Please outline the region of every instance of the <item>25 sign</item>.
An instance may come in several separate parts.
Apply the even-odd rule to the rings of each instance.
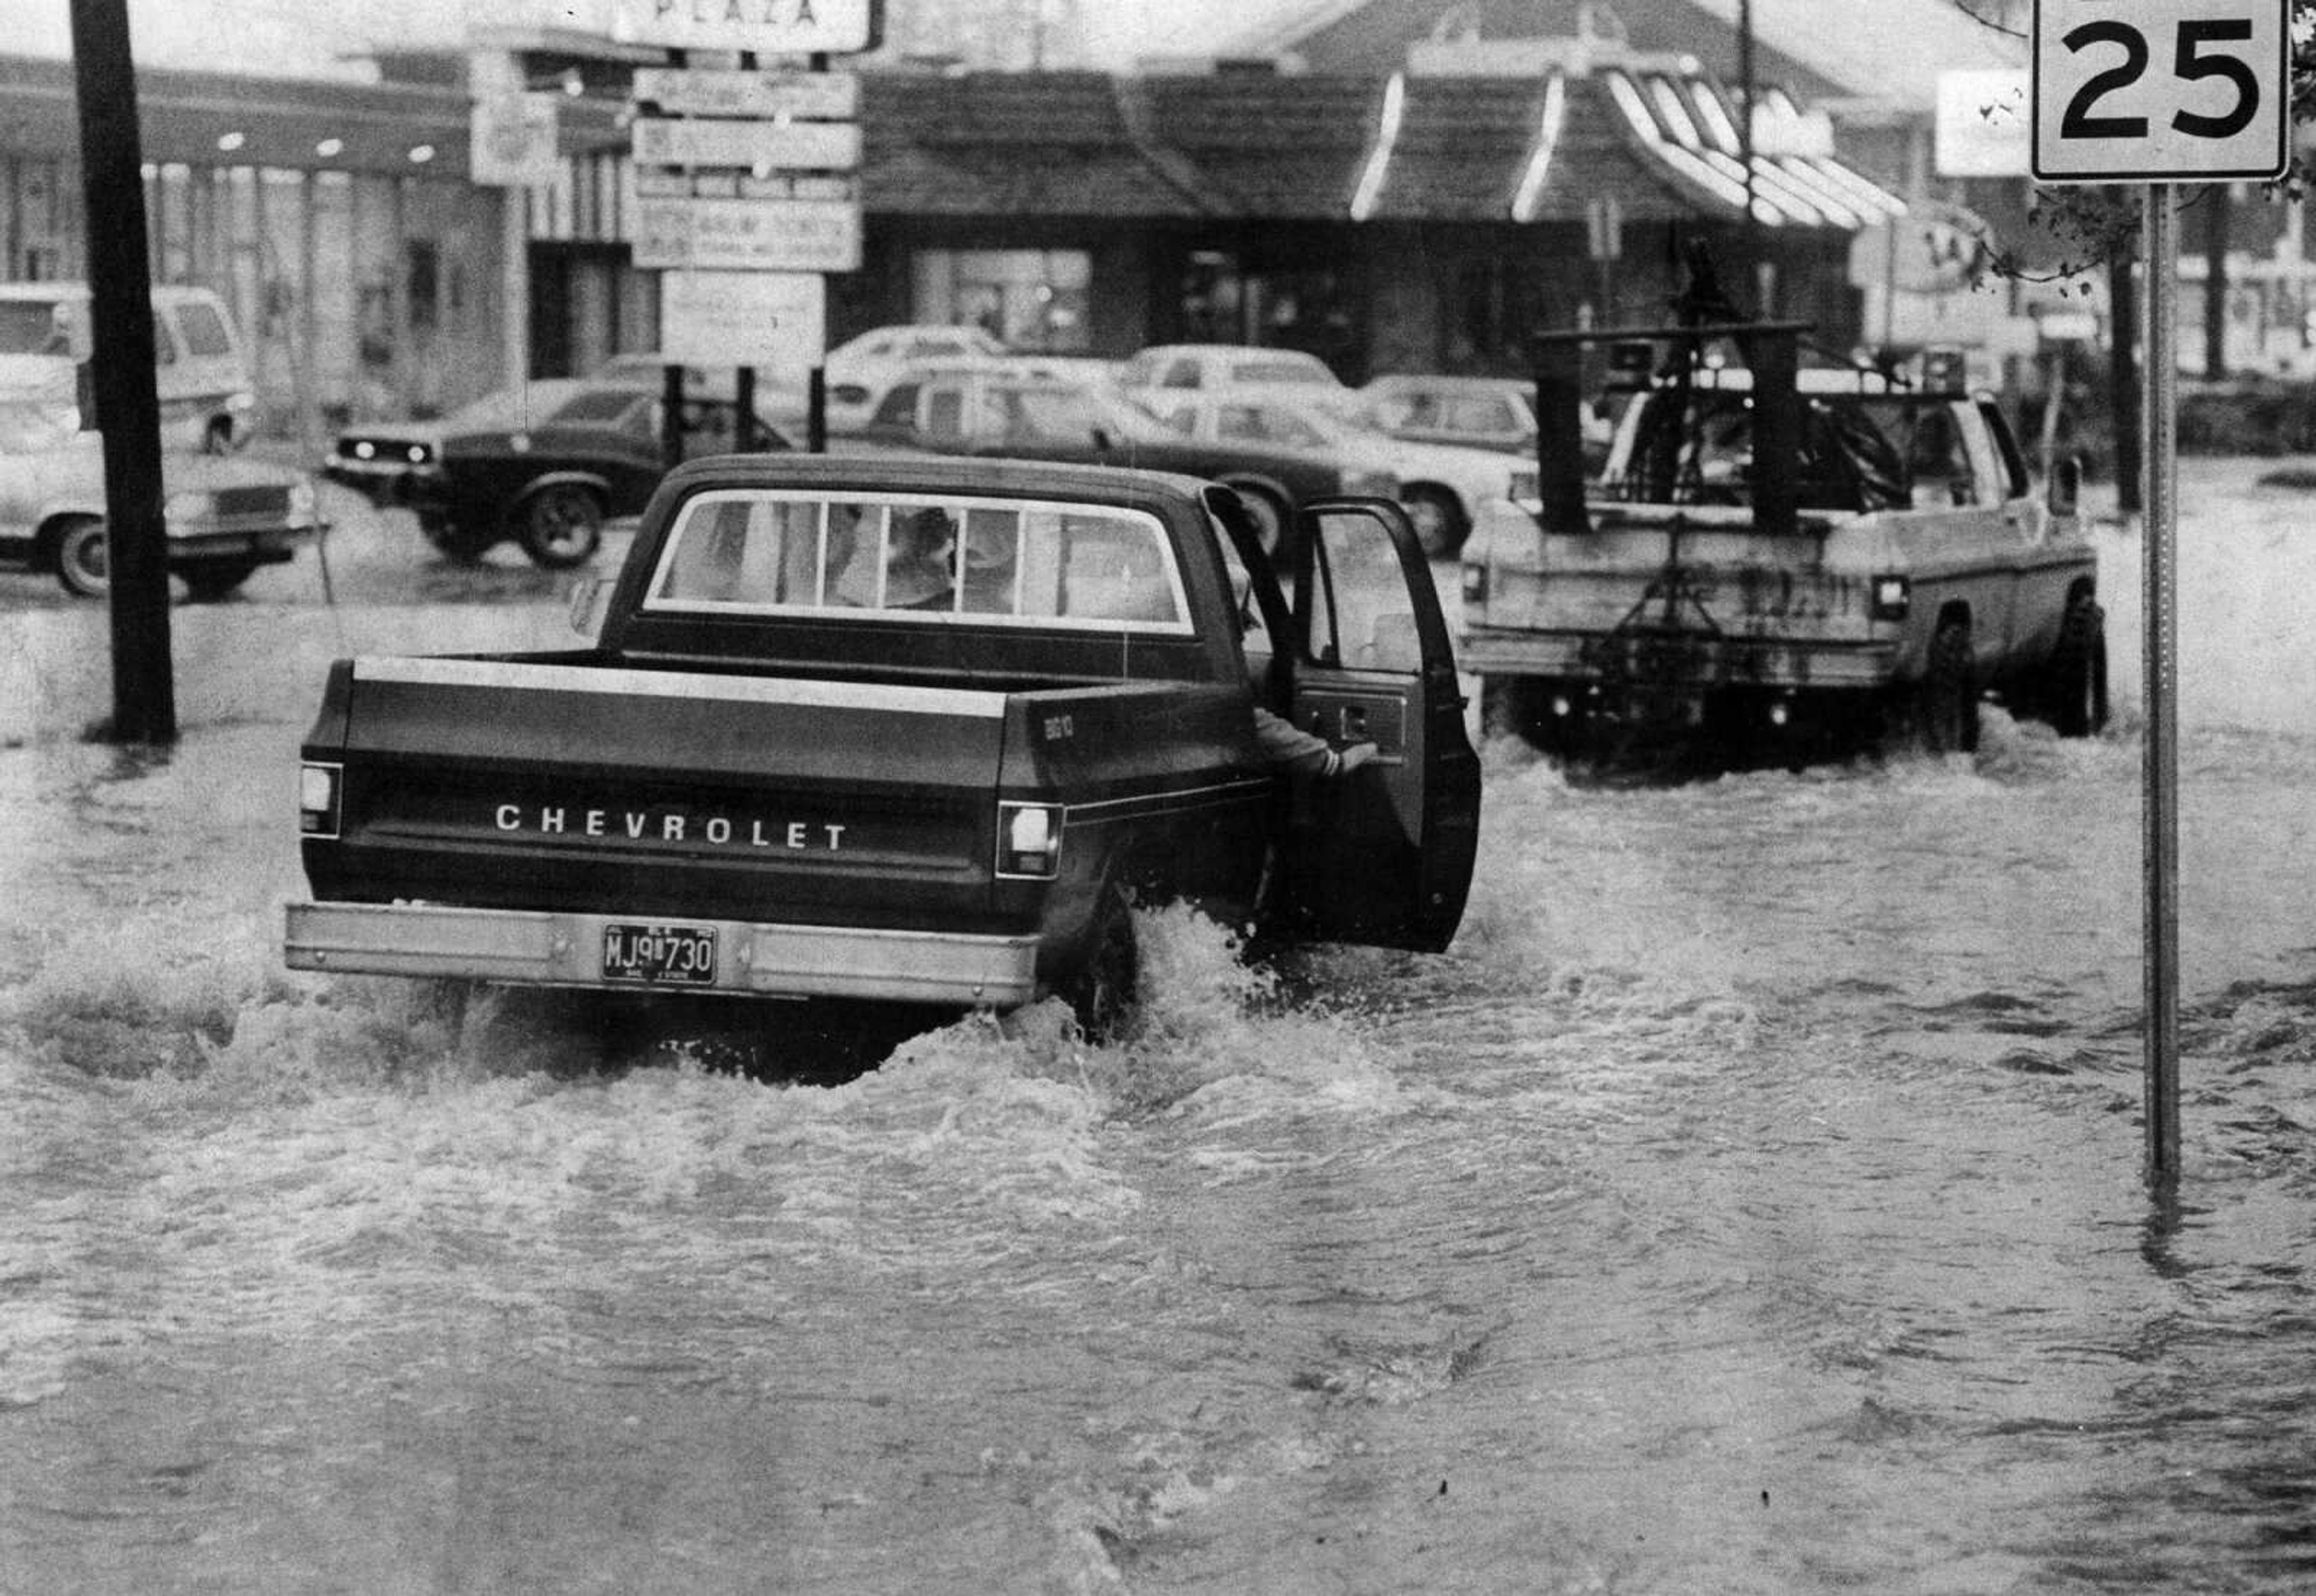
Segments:
[[[2033,37],[2031,172],[2045,182],[2267,179],[2282,173],[2289,157],[2289,0],[2035,0]]]

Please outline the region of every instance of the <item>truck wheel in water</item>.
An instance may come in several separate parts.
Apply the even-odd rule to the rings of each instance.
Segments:
[[[532,562],[545,569],[566,569],[591,558],[601,545],[603,519],[602,503],[592,490],[571,484],[556,484],[539,491],[521,507],[519,542]]]
[[[1408,489],[1402,502],[1427,557],[1437,560],[1452,554],[1461,546],[1467,530],[1463,510],[1452,494],[1444,489],[1427,485]]]
[[[1088,1041],[1104,1046],[1121,1033],[1135,1007],[1138,993],[1138,952],[1130,904],[1123,890],[1114,883],[1102,888],[1091,936],[1091,954],[1087,964],[1062,993],[1070,1004]]]
[[[1480,695],[1480,727],[1483,737],[1516,736],[1537,751],[1559,759],[1575,758],[1583,751],[1585,739],[1583,717],[1575,714],[1562,715],[1553,713],[1555,696],[1566,696],[1572,705],[1579,699],[1575,686],[1548,678],[1489,676],[1482,678]]]
[[[186,581],[191,598],[198,602],[215,602],[231,596],[257,569],[257,562],[244,560],[218,560],[183,568],[181,573]]]
[[[62,523],[54,545],[54,566],[60,583],[67,592],[83,597],[102,597],[110,591],[109,542],[104,521],[95,517],[74,517]]]
[[[1923,745],[1930,753],[1975,753],[1979,740],[1979,696],[1974,651],[1968,620],[1958,617],[1940,622],[1930,644],[1925,677],[1919,695],[1919,728]]]
[[[2070,598],[2044,684],[2044,716],[2061,737],[2072,738],[2094,736],[2105,728],[2109,717],[2107,648],[2104,632],[2104,610],[2089,592],[2078,592]]]

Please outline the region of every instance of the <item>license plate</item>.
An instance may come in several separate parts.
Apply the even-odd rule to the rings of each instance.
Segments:
[[[713,985],[717,978],[717,933],[715,928],[616,922],[604,927],[602,951],[602,973],[604,980],[653,983]]]

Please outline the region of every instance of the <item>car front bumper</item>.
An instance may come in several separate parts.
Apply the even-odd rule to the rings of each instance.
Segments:
[[[572,912],[490,909],[431,905],[304,902],[287,907],[284,958],[290,968],[321,971],[454,977],[503,983],[774,998],[846,998],[993,1007],[1016,1006],[1036,997],[1037,937]],[[604,976],[605,935],[611,927],[642,924],[714,930],[719,953],[713,983],[655,983]]]
[[[420,492],[425,478],[440,476],[439,467],[384,459],[359,460],[334,451],[325,458],[322,474],[327,480],[357,492],[377,508],[392,508],[406,504]]]
[[[281,563],[292,560],[297,550],[316,544],[327,528],[325,522],[289,527],[272,525],[255,528],[216,527],[171,530],[167,542],[167,557],[171,565],[213,561],[248,561],[262,564]]]

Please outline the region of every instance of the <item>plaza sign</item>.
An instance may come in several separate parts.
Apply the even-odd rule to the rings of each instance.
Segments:
[[[861,163],[861,131],[859,123],[708,119],[671,120],[637,118],[631,129],[633,159],[638,166],[724,166],[769,170],[780,169],[851,171]]]
[[[699,367],[755,367],[773,387],[803,391],[811,369],[821,363],[825,344],[824,279],[820,275],[767,271],[670,271],[662,279],[662,354],[669,362]]]
[[[664,114],[769,118],[847,121],[858,116],[860,78],[851,72],[809,73],[646,67],[635,72],[632,97],[638,104],[653,106]]]
[[[616,0],[611,36],[621,42],[677,49],[700,49],[788,55],[860,52],[878,43],[882,19],[880,0]]]
[[[632,242],[634,266],[642,269],[841,272],[859,270],[861,259],[861,221],[859,205],[840,200],[638,198]]]

